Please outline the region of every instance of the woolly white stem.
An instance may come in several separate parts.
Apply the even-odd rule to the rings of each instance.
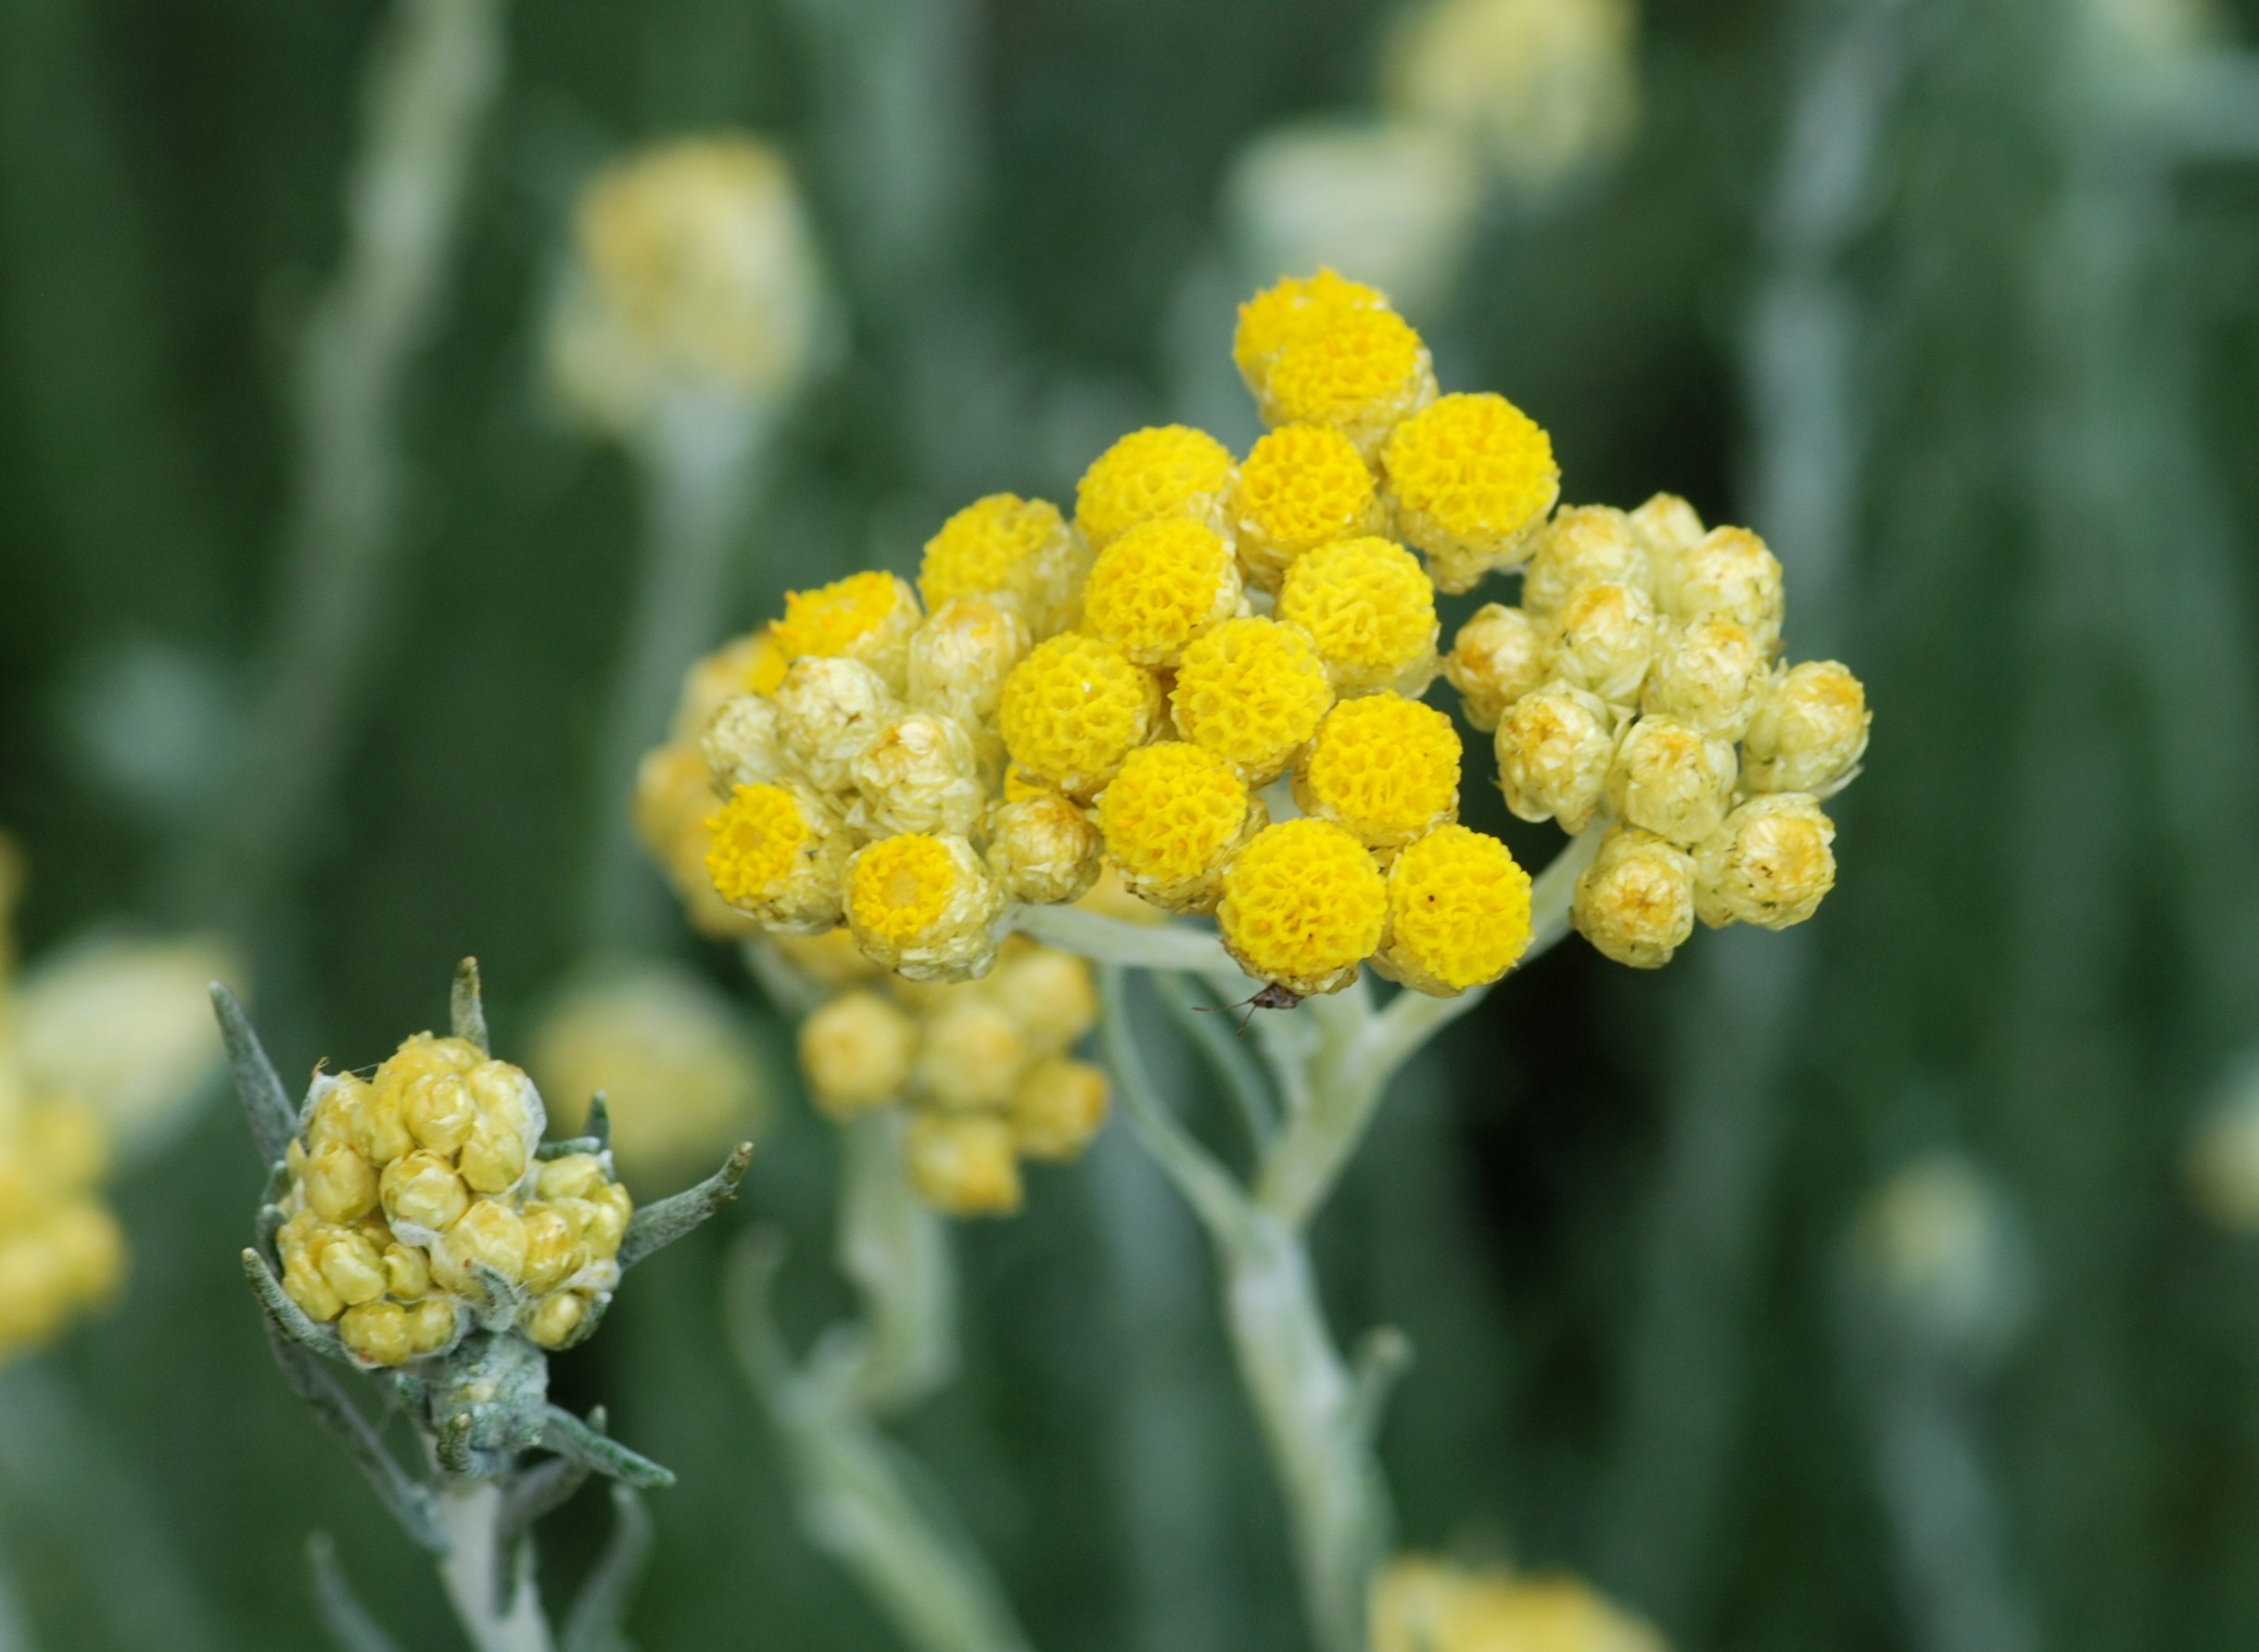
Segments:
[[[497,1536],[502,1506],[502,1489],[493,1481],[451,1479],[440,1489],[438,1511],[451,1548],[438,1569],[458,1620],[477,1652],[552,1652],[553,1641],[533,1582],[530,1553],[524,1547],[509,1557],[501,1555]],[[507,1579],[506,1603],[499,1567],[514,1567],[515,1575]]]

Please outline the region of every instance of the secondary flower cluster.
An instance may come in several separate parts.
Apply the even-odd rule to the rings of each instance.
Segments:
[[[804,1021],[799,1044],[802,1065],[819,1107],[837,1121],[895,1104],[907,1106],[907,1163],[913,1188],[933,1207],[958,1216],[1010,1214],[1022,1201],[1021,1161],[1064,1162],[1078,1157],[1105,1120],[1110,1088],[1105,1072],[1067,1053],[1096,1020],[1097,1001],[1088,966],[1082,959],[1016,936],[1006,942],[996,969],[977,983],[920,985],[881,971],[835,932],[824,937],[782,937],[778,944],[787,961],[811,978],[841,988]]]
[[[486,1056],[463,1038],[413,1035],[366,1080],[352,1074],[317,1074],[305,1102],[299,1136],[288,1147],[276,1245],[286,1292],[315,1322],[335,1325],[342,1346],[366,1366],[391,1366],[450,1351],[474,1323],[492,1331],[514,1328],[546,1350],[568,1346],[592,1328],[619,1280],[616,1258],[633,1207],[604,1150],[540,1155],[546,1112],[534,1084],[519,1067]]]
[[[1618,1609],[1571,1577],[1522,1578],[1500,1571],[1468,1569],[1410,1556],[1390,1563],[1376,1584],[1372,1608],[1373,1652],[1665,1652],[1665,1642],[1652,1627]]]

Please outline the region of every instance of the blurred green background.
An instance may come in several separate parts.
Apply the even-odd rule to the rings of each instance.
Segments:
[[[1630,141],[1550,189],[1491,191],[1422,322],[1446,388],[1502,389],[1553,430],[1571,499],[1631,505],[1661,489],[1768,534],[1788,570],[1791,653],[1849,662],[1878,713],[1865,778],[1840,804],[1840,889],[1805,930],[1701,935],[1659,976],[1566,946],[1462,1023],[1402,1087],[1318,1237],[1338,1327],[1401,1324],[1419,1349],[1384,1439],[1405,1543],[1582,1572],[1694,1648],[2230,1648],[2259,1644],[2259,1241],[2204,1218],[2185,1162],[2259,1014],[2259,5],[2198,15],[2158,0],[1643,0]],[[370,656],[322,751],[301,851],[253,870],[207,852],[252,800],[244,734],[274,653],[280,556],[295,487],[294,355],[340,250],[343,186],[387,6],[0,0],[0,820],[29,855],[24,953],[113,920],[238,926],[279,1065],[362,1064],[439,1016],[453,959],[478,955],[505,1056],[582,959],[597,750],[643,531],[634,464],[572,429],[544,390],[541,328],[587,172],[641,142],[729,127],[770,136],[795,164],[839,300],[844,349],[790,410],[706,642],[773,611],[781,591],[874,563],[906,571],[945,513],[993,489],[1066,497],[1087,458],[1132,425],[1194,416],[1243,447],[1252,415],[1216,390],[1235,298],[1272,276],[1224,207],[1235,156],[1284,121],[1370,108],[1392,6],[1361,0],[667,0],[511,9],[502,81],[469,173],[462,237],[400,387],[400,555],[361,613]],[[1214,1327],[1202,1247],[1118,1130],[1011,1222],[965,1227],[967,1373],[903,1430],[989,1551],[1037,1645],[1104,1652],[1265,1652],[1301,1646],[1275,1504]],[[313,1646],[301,1543],[323,1528],[406,1646],[456,1644],[426,1568],[278,1380],[235,1264],[260,1184],[239,1120],[219,1102],[115,1189],[135,1257],[128,1297],[1,1393],[0,1525],[44,1646],[195,1646],[163,1613],[194,1595],[215,1647]],[[705,1232],[638,1274],[601,1338],[560,1365],[563,1396],[681,1472],[633,1626],[646,1646],[881,1647],[889,1632],[794,1528],[774,1442],[724,1349],[714,1308],[729,1232]],[[786,1314],[802,1336],[839,1305],[822,1257],[831,1134],[788,1094],[730,1228],[777,1221],[796,1236]],[[1908,1165],[1949,1166],[1982,1220],[1881,1215],[1945,1240],[1935,1270],[1862,1263],[1859,1213]],[[724,948],[657,934],[742,999],[786,1087],[790,1034]],[[548,1576],[569,1582],[602,1537],[599,1497],[543,1528]]]

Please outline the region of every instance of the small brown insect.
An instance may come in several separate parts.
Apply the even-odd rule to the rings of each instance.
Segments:
[[[1249,1011],[1239,1023],[1238,1032],[1243,1036],[1256,1010],[1293,1010],[1302,1001],[1302,996],[1279,983],[1268,983],[1249,998],[1231,1004],[1216,1006],[1200,1005],[1195,1007],[1204,1012],[1226,1012],[1243,1009]]]

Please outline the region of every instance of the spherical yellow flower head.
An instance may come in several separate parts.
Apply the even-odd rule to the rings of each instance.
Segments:
[[[1250,391],[1259,401],[1264,397],[1269,370],[1285,349],[1332,329],[1356,311],[1390,309],[1388,298],[1372,286],[1346,279],[1328,268],[1323,268],[1308,278],[1285,277],[1239,306],[1233,345],[1233,358]]]
[[[1269,426],[1314,425],[1338,430],[1367,460],[1377,454],[1395,428],[1435,400],[1437,389],[1430,355],[1416,331],[1390,310],[1364,309],[1343,312],[1323,330],[1287,345],[1272,362],[1258,396],[1261,413]]]
[[[1032,645],[1027,625],[1013,608],[986,598],[963,595],[937,607],[913,638],[908,654],[907,700],[912,709],[953,717],[971,732],[982,731],[995,718],[1005,680]]]
[[[1665,839],[1632,826],[1613,826],[1573,889],[1571,922],[1599,952],[1616,962],[1637,968],[1661,968],[1691,934],[1694,920],[1695,866],[1692,855]]]
[[[1097,880],[1103,863],[1103,836],[1078,807],[1059,793],[1047,791],[996,805],[989,817],[989,865],[1009,900],[1034,904],[1063,904],[1080,899]]]
[[[840,921],[844,874],[853,842],[830,807],[802,782],[791,781],[734,789],[729,801],[708,819],[709,847],[704,864],[715,891],[732,908],[769,929],[808,934],[831,928]]]
[[[1667,628],[1659,642],[1651,673],[1642,692],[1642,709],[1649,714],[1669,717],[1710,737],[1736,742],[1747,731],[1767,682],[1763,658],[1748,630],[1733,620],[1716,619]]]
[[[765,627],[733,641],[694,663],[684,679],[671,737],[678,742],[696,742],[702,735],[721,705],[733,697],[749,694],[765,696],[773,693],[790,662],[773,634],[773,628]]]
[[[1834,825],[1814,798],[1807,794],[1779,794],[1753,798],[1737,807],[1696,849],[1696,915],[1713,928],[1737,921],[1779,930],[1803,921],[1814,914],[1834,883]]]
[[[1497,727],[1494,741],[1500,781],[1508,807],[1519,819],[1534,821],[1556,820],[1572,834],[1583,831],[1597,811],[1618,744],[1618,720],[1616,714],[1594,695],[1556,681],[1514,703]]]
[[[1187,644],[1234,615],[1241,606],[1242,590],[1236,557],[1228,542],[1203,524],[1182,517],[1143,523],[1116,535],[1095,558],[1085,591],[1084,630],[1116,643],[1134,662],[1149,667],[1174,665]]]
[[[918,589],[933,611],[960,597],[983,597],[1014,607],[1038,641],[1070,627],[1077,616],[1080,586],[1089,556],[1057,507],[1049,502],[1002,493],[984,497],[953,515],[924,547]]]
[[[1384,693],[1340,703],[1325,718],[1295,779],[1294,796],[1306,814],[1333,822],[1376,850],[1398,847],[1456,817],[1462,758],[1461,741],[1448,715],[1416,701]]]
[[[1161,710],[1161,688],[1151,673],[1136,665],[1119,646],[1097,637],[1067,633],[1038,645],[1009,675],[999,704],[999,725],[1012,760],[1034,778],[1078,798],[1094,796],[1116,773],[1127,753],[1149,739]]]
[[[101,1118],[75,1100],[24,1096],[18,1074],[0,1070],[0,1363],[53,1341],[71,1321],[114,1296],[125,1272],[125,1249],[121,1227],[93,1190],[107,1161],[107,1134]],[[0,932],[5,932],[5,891],[0,891]]]
[[[639,839],[665,872],[684,904],[687,917],[698,933],[719,940],[743,939],[759,933],[758,925],[721,899],[704,865],[712,839],[707,825],[716,807],[707,762],[695,744],[671,744],[648,751],[639,767],[631,813]]]
[[[1263,784],[1284,773],[1333,703],[1334,693],[1314,642],[1301,628],[1263,617],[1228,621],[1188,648],[1179,667],[1171,700],[1174,721],[1184,738],[1225,758],[1251,786]]]
[[[854,770],[858,797],[848,822],[858,831],[872,835],[906,832],[970,836],[985,818],[988,793],[971,737],[950,717],[914,711],[885,726],[856,762]]]
[[[1016,1086],[1034,1058],[1018,1020],[1004,1002],[992,994],[960,992],[950,996],[925,1021],[921,1047],[914,1076],[919,1098],[945,1110],[1001,1112],[1008,1108]]]
[[[1437,587],[1452,594],[1471,590],[1489,570],[1515,566],[1529,555],[1531,536],[1559,499],[1560,475],[1546,431],[1503,397],[1488,393],[1447,395],[1397,426],[1381,453],[1384,486],[1401,536],[1426,555]]]
[[[1782,567],[1761,539],[1743,527],[1720,527],[1672,559],[1663,584],[1664,607],[1670,617],[1687,625],[1709,619],[1730,619],[1744,626],[1768,659],[1778,651],[1785,607]]]
[[[1134,527],[1161,519],[1188,518],[1220,529],[1236,467],[1229,451],[1212,437],[1189,426],[1173,425],[1138,430],[1120,438],[1092,464],[1078,483],[1075,521],[1092,550],[1098,552]]]
[[[848,863],[846,917],[859,945],[873,959],[913,982],[964,981],[984,974],[995,959],[996,944],[989,931],[1003,907],[1001,891],[972,846],[960,837],[907,834],[882,839],[857,851]]]
[[[1522,609],[1491,603],[1478,610],[1457,633],[1453,650],[1442,661],[1444,674],[1460,694],[1463,713],[1473,727],[1486,732],[1494,731],[1509,705],[1542,686],[1550,677],[1544,631]]]
[[[1241,565],[1250,584],[1273,591],[1297,557],[1321,546],[1378,532],[1382,522],[1379,496],[1372,472],[1350,439],[1331,428],[1316,426],[1286,426],[1259,438],[1239,468],[1229,508]]]
[[[946,1214],[962,1217],[1011,1214],[1020,1208],[1023,1195],[1010,1122],[996,1113],[919,1110],[912,1113],[905,1139],[911,1185],[924,1201]]]
[[[1053,1055],[1035,1062],[1020,1081],[1010,1102],[1009,1125],[1015,1147],[1022,1157],[1055,1163],[1070,1162],[1079,1157],[1102,1126],[1110,1108],[1110,1087],[1107,1073],[1095,1065]]]
[[[1850,782],[1866,750],[1872,718],[1861,682],[1841,663],[1827,661],[1802,663],[1775,677],[1764,693],[1744,741],[1745,782],[1750,790],[1764,793],[1803,792],[1825,797]]]
[[[1388,689],[1416,698],[1434,679],[1439,629],[1432,584],[1415,558],[1389,540],[1368,537],[1338,541],[1307,553],[1288,571],[1278,595],[1277,616],[1309,632],[1338,692],[1345,695]]]
[[[917,1026],[902,1010],[877,993],[860,990],[844,993],[818,1008],[802,1023],[798,1041],[799,1061],[816,1103],[831,1118],[842,1119],[897,1100],[908,1087],[917,1049]]]
[[[1387,943],[1376,959],[1376,966],[1408,987],[1433,996],[1451,996],[1498,980],[1523,956],[1531,938],[1530,881],[1504,844],[1493,837],[1456,824],[1447,824],[1407,845],[1388,870],[1390,922]]]
[[[776,692],[777,732],[785,751],[807,781],[824,793],[844,793],[855,787],[855,764],[882,730],[901,714],[901,705],[877,671],[860,661],[833,657],[813,657],[795,660]]]
[[[996,970],[982,985],[992,1000],[1005,1006],[1015,1020],[1029,1048],[1040,1056],[1057,1054],[1074,1043],[1095,1024],[1099,1009],[1089,965],[1082,958],[1052,947],[1025,944],[1007,948]]]
[[[1580,587],[1555,614],[1548,638],[1548,663],[1555,678],[1593,693],[1612,705],[1626,708],[1635,705],[1654,658],[1659,629],[1653,606],[1636,586],[1596,582]]]
[[[1701,542],[1707,531],[1698,513],[1684,498],[1659,492],[1630,514],[1630,521],[1646,551],[1656,576],[1658,593],[1669,586],[1669,573],[1679,556]]]
[[[704,758],[715,792],[725,796],[737,786],[770,783],[791,775],[795,766],[782,745],[779,712],[772,699],[745,693],[722,703],[698,738],[698,746]]]
[[[529,1069],[551,1103],[551,1128],[559,1135],[578,1134],[596,1093],[607,1099],[613,1155],[629,1178],[677,1179],[686,1171],[702,1175],[734,1145],[764,1134],[771,1102],[770,1086],[758,1050],[729,999],[692,972],[672,966],[644,964],[589,981],[569,990],[544,1017],[530,1048]]]
[[[1523,578],[1522,607],[1533,616],[1551,617],[1583,586],[1598,583],[1631,586],[1652,600],[1658,591],[1647,545],[1629,515],[1606,506],[1576,506],[1562,509],[1532,539],[1533,549]]]
[[[1098,801],[1098,820],[1108,852],[1132,892],[1169,911],[1212,911],[1220,895],[1225,860],[1263,823],[1262,808],[1231,764],[1220,756],[1185,742],[1161,742],[1134,751]]]
[[[910,641],[923,618],[917,596],[907,582],[882,571],[863,571],[813,591],[787,592],[784,616],[771,628],[776,646],[789,661],[810,657],[854,659],[871,667],[897,695],[905,687]]]
[[[1645,717],[1630,725],[1622,737],[1605,783],[1607,806],[1617,817],[1688,848],[1710,835],[1724,819],[1732,794],[1737,768],[1734,747],[1664,717]]]
[[[1388,900],[1385,880],[1362,843],[1338,827],[1316,820],[1297,820],[1267,826],[1226,867],[1218,916],[1224,945],[1250,974],[1305,997],[1339,990],[1355,979],[1360,963],[1377,950],[1387,928]]]

